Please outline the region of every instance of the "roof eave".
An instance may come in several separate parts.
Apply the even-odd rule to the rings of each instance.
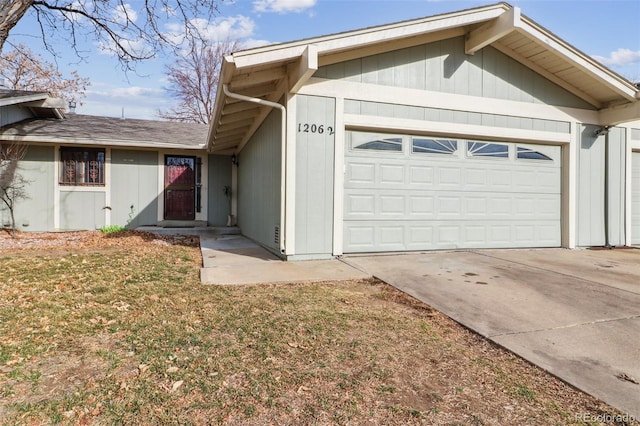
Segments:
[[[12,142],[37,143],[44,143],[89,146],[107,146],[130,147],[157,149],[161,148],[168,149],[191,150],[205,150],[206,144],[188,145],[169,143],[162,143],[146,141],[139,141],[108,139],[96,139],[69,137],[55,137],[35,135],[28,136],[26,135],[18,135],[6,134],[0,131],[0,140]]]
[[[588,55],[582,52],[578,49],[570,45],[551,32],[524,15],[521,15],[521,25],[517,26],[519,31],[524,31],[528,36],[532,37],[552,50],[560,54],[577,67],[592,76],[601,81],[617,94],[632,102],[638,99],[639,93],[638,89],[634,84],[598,62]]]

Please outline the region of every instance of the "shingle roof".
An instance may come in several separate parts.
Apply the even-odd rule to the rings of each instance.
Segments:
[[[21,97],[36,95],[48,95],[48,93],[44,92],[30,91],[20,90],[4,89],[0,89],[0,99],[20,98]]]
[[[206,145],[208,125],[200,124],[134,119],[125,119],[85,115],[69,114],[63,119],[29,119],[3,127],[0,131],[0,139],[11,140],[19,140],[29,142],[43,142],[92,145],[110,145],[144,147],[161,147],[168,148],[201,149]]]

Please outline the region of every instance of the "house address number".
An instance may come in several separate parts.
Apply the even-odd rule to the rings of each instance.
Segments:
[[[321,124],[320,125],[307,123],[298,123],[298,133],[311,133],[324,134],[326,131],[330,135],[334,135],[334,128],[331,126],[325,126]]]

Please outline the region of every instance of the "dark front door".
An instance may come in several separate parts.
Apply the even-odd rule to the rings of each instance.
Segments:
[[[195,175],[195,157],[177,156],[165,156],[164,202],[164,218],[168,220],[195,220]]]

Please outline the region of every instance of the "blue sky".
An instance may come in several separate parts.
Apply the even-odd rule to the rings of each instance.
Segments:
[[[220,4],[218,17],[207,26],[212,38],[236,38],[250,46],[283,42],[455,11],[495,3],[491,1],[406,0],[227,0]],[[13,43],[23,43],[52,61],[56,61],[63,74],[75,70],[92,81],[83,104],[77,108],[77,113],[120,117],[123,109],[125,117],[134,118],[157,119],[157,110],[169,107],[174,102],[165,92],[165,65],[172,61],[172,57],[158,57],[138,67],[136,73],[125,74],[115,58],[102,52],[93,41],[89,40],[82,44],[87,53],[87,59],[81,62],[74,53],[62,44],[55,44],[61,55],[56,60],[45,51],[33,16],[27,15],[10,34],[9,41]],[[561,0],[512,0],[510,4],[522,8],[522,13],[585,53],[591,55],[628,79],[640,82],[640,0],[610,0],[606,1],[584,0],[565,1]],[[129,0],[128,5],[134,10],[141,8],[142,0]],[[6,52],[11,46],[5,45]]]

